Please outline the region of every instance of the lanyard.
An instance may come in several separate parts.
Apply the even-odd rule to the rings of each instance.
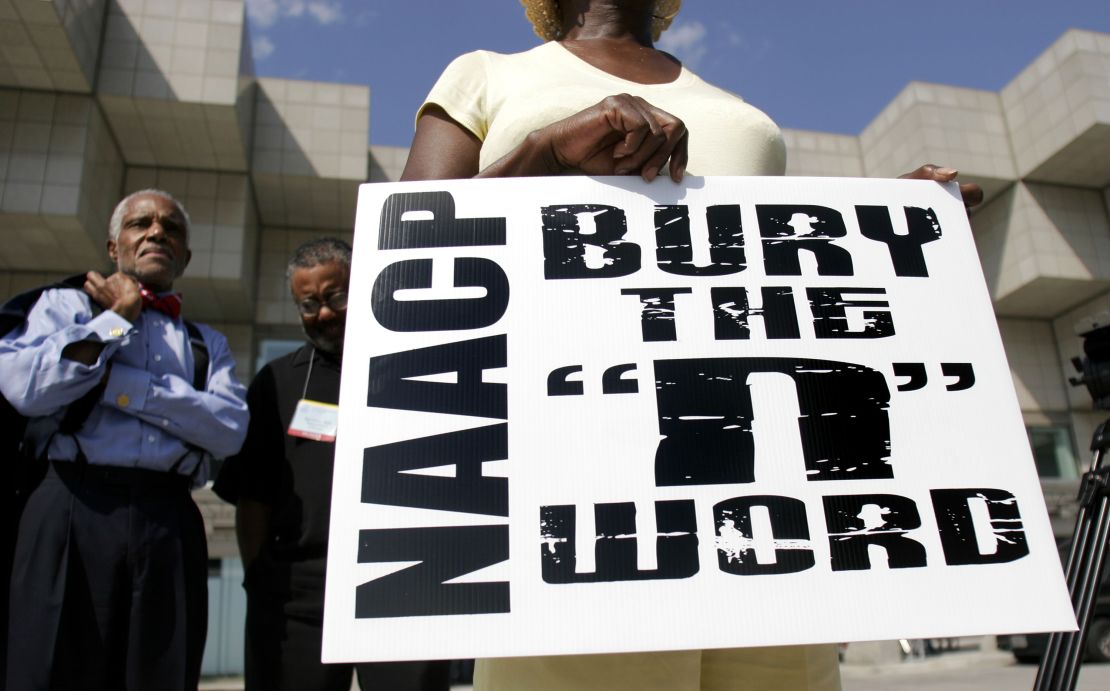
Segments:
[[[312,372],[315,355],[315,347],[313,347],[308,368],[305,379],[301,398],[303,401],[307,396],[307,390]]]

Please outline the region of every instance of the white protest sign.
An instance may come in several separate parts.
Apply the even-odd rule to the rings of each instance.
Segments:
[[[325,608],[324,661],[431,659],[770,645],[1074,629],[1071,609],[1010,375],[964,209],[954,185],[894,180],[690,177],[681,185],[627,178],[569,177],[367,185],[360,189],[343,367]]]

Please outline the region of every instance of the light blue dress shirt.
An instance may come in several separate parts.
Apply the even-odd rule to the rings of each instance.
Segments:
[[[224,335],[206,326],[197,324],[209,351],[207,386],[203,392],[193,388],[193,357],[184,323],[153,310],[143,310],[134,324],[107,309],[94,317],[88,296],[77,290],[56,289],[45,291],[29,314],[25,325],[0,339],[0,391],[17,410],[30,418],[27,437],[39,455],[48,443],[47,459],[73,460],[81,449],[90,463],[191,474],[196,485],[207,481],[209,459],[228,457],[240,449],[249,423],[244,388],[234,376],[234,361]],[[67,407],[97,385],[110,365],[106,389],[75,438],[54,433]],[[61,357],[64,347],[84,339],[106,344],[96,362],[91,366]]]

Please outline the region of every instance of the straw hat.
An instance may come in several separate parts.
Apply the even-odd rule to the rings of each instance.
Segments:
[[[521,0],[521,4],[525,7],[527,17],[532,24],[536,35],[545,41],[556,40],[562,37],[561,15],[557,7],[557,0]],[[652,34],[653,41],[658,41],[662,31],[667,29],[678,12],[681,5],[681,0],[655,0],[655,6],[653,11]]]

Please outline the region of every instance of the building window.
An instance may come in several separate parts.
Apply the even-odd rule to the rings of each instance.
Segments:
[[[296,350],[304,344],[304,340],[296,340],[272,338],[270,339],[263,339],[259,343],[258,355],[255,362],[255,372],[257,373],[262,367],[275,359],[292,352]]]
[[[1038,474],[1042,478],[1074,479],[1078,477],[1076,455],[1070,429],[1066,426],[1029,426],[1027,431]]]

